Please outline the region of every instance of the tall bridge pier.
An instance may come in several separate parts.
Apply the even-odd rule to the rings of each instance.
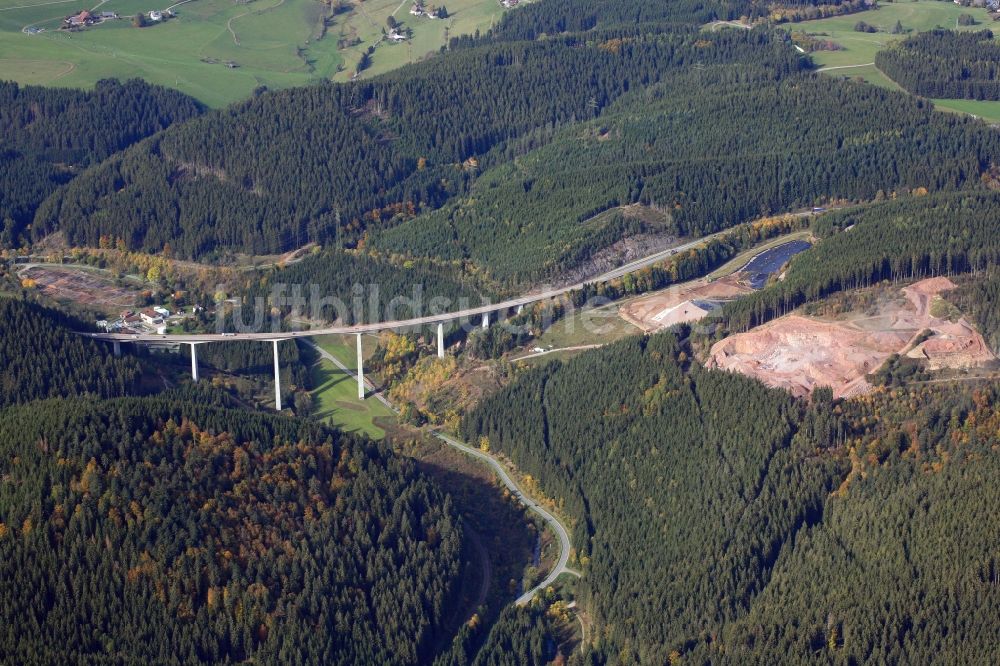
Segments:
[[[280,363],[278,345],[279,339],[270,340],[273,346],[274,377],[275,385],[275,407],[277,411],[281,411],[282,407],[281,395],[280,372]],[[200,379],[200,374],[197,355],[197,346],[201,344],[208,344],[204,341],[188,342],[181,343],[190,345],[190,350],[191,374],[193,382],[197,383]],[[113,338],[112,343],[114,356],[121,356],[121,341]],[[361,360],[360,349],[360,333],[359,336],[359,369]]]
[[[196,384],[199,380],[199,372],[197,358],[197,343],[190,343],[191,351],[191,367],[192,379]]]
[[[279,340],[272,340],[273,346],[274,373],[275,395],[275,399],[276,411],[282,411],[281,396],[280,377],[279,354],[278,346]]]
[[[280,412],[283,407],[282,403],[280,369],[279,342],[289,338],[266,338],[262,340],[258,336],[257,340],[272,343],[273,355],[275,395],[275,409]],[[356,335],[358,398],[363,401],[366,397],[366,390],[364,379],[362,333],[358,331]],[[213,339],[201,339],[196,341],[180,341],[180,344],[186,344],[190,346],[191,377],[194,383],[200,382],[200,371],[198,362],[197,349],[198,345],[217,341]],[[443,359],[445,355],[445,338],[444,321],[438,321],[436,332],[436,349],[437,357]],[[114,356],[121,356],[121,340],[110,336],[105,337],[91,334],[94,338],[107,340],[112,342]],[[132,336],[137,344],[161,343],[161,339],[141,339],[137,336]],[[483,312],[481,323],[483,329],[488,328],[490,323],[490,312]],[[223,342],[227,338],[221,338],[218,342]],[[161,335],[156,338],[167,338]],[[171,336],[176,340],[177,336]]]
[[[360,400],[365,400],[365,394],[364,378],[363,365],[362,333],[358,333],[356,338],[357,342],[357,366],[358,388],[358,396]]]
[[[274,377],[275,387],[275,407],[276,411],[281,411],[282,407],[281,396],[280,373],[280,365],[278,345],[280,341],[276,339],[271,341],[273,346]],[[193,381],[197,383],[200,378],[197,356],[197,346],[203,343],[197,342],[190,343],[191,351],[191,372]],[[119,342],[115,341],[115,345],[116,351],[120,353],[120,346]]]

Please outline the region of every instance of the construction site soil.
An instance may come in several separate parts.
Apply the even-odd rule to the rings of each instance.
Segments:
[[[57,301],[69,301],[89,308],[113,312],[133,306],[137,302],[138,294],[136,290],[116,285],[113,281],[100,275],[76,268],[66,268],[35,266],[29,266],[20,272],[21,279],[30,281],[47,296]]]
[[[900,354],[925,361],[929,369],[980,367],[997,359],[980,334],[963,316],[954,321],[932,316],[931,306],[940,293],[956,287],[948,278],[936,276],[894,291],[864,312],[852,312],[830,319],[791,314],[747,332],[730,336],[711,347],[707,365],[752,376],[771,386],[783,388],[798,396],[809,395],[816,387],[830,386],[836,397],[849,397],[867,392],[871,387],[866,376],[880,367],[891,354]]]
[[[709,315],[716,304],[721,301],[730,300],[753,291],[742,274],[736,274],[713,281],[702,279],[672,287],[628,302],[619,309],[619,316],[647,333],[667,328],[676,324],[697,321]]]

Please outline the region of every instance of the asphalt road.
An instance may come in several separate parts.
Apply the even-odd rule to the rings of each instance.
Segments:
[[[560,555],[555,567],[543,581],[523,594],[515,602],[521,606],[531,600],[536,592],[550,586],[563,572],[579,577],[580,573],[568,567],[570,544],[568,532],[557,518],[522,493],[520,489],[500,463],[492,456],[480,450],[467,445],[450,436],[440,432],[433,432],[434,436],[449,446],[483,461],[490,466],[508,489],[522,504],[539,515],[551,528],[560,541]],[[356,379],[357,375],[334,356],[311,341],[307,341],[323,358],[330,361],[343,371]],[[375,392],[374,396],[394,412],[398,413],[394,406],[380,393]],[[366,379],[366,387],[374,391],[374,387]]]
[[[581,288],[588,284],[606,282],[646,267],[674,254],[697,246],[729,230],[725,230],[650,255],[622,266],[590,279],[569,286],[531,293],[506,301],[455,311],[402,320],[347,326],[333,326],[302,331],[246,333],[144,334],[80,333],[95,339],[128,342],[169,342],[192,343],[222,342],[236,340],[255,340],[262,341],[285,340],[332,334],[351,334],[376,332],[384,330],[401,329],[453,321],[457,319],[470,319],[482,315],[550,299]]]
[[[729,231],[724,230],[647,256],[582,282],[565,287],[528,294],[511,300],[458,311],[410,319],[351,326],[335,326],[304,331],[259,333],[138,335],[99,333],[80,333],[85,336],[108,341],[204,343],[237,340],[259,340],[264,341],[309,338],[320,335],[365,333],[419,326],[468,318],[545,300],[579,289],[588,284],[605,282],[646,267],[674,254],[697,246]],[[524,495],[497,459],[438,431],[435,436],[450,446],[482,460],[492,467],[506,487],[517,497],[520,502],[540,516],[552,529],[560,541],[560,555],[557,564],[543,581],[517,599],[519,605],[525,604],[532,599],[536,592],[549,586],[563,573],[579,576],[579,573],[567,567],[570,545],[568,533],[563,525],[552,514]],[[334,357],[313,344],[319,353],[345,371],[357,377]],[[375,392],[377,399],[396,411],[384,396]],[[800,212],[797,216],[811,215],[811,212]]]
[[[580,345],[567,347],[555,348],[550,349],[537,352],[533,352],[517,357],[510,359],[515,362],[528,360],[548,355],[549,354],[561,352],[589,350],[599,348],[604,345],[600,344],[586,344],[584,345]]]
[[[579,573],[567,566],[569,558],[570,542],[567,530],[558,519],[524,494],[510,476],[502,465],[492,456],[457,440],[441,432],[434,432],[436,437],[450,446],[487,463],[495,472],[502,482],[521,503],[537,514],[546,522],[556,535],[560,543],[560,553],[559,558],[555,566],[546,578],[537,585],[524,593],[515,601],[519,605],[523,605],[529,602],[537,592],[553,584],[559,576],[566,573],[580,577]]]

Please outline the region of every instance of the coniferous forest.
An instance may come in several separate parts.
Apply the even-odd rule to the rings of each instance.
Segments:
[[[696,46],[690,27],[635,39],[615,54],[572,36],[544,42],[499,43],[473,47],[363,83],[295,89],[264,94],[220,112],[211,113],[121,153],[50,198],[38,212],[33,228],[37,236],[61,229],[75,244],[96,244],[101,234],[124,239],[130,249],[160,250],[168,241],[179,255],[200,257],[222,248],[257,253],[289,249],[309,242],[356,241],[366,229],[407,219],[422,210],[435,208],[466,187],[474,172],[465,169],[495,149],[516,144],[524,151],[563,124],[594,117],[616,97],[657,80],[660,72],[694,59],[729,62],[767,58],[778,73],[797,70],[801,63],[778,42],[765,34],[719,33],[711,50]],[[201,140],[206,134],[215,137],[210,145]]]
[[[896,281],[985,270],[1000,263],[1000,240],[996,233],[996,221],[1000,212],[1000,194],[983,192],[975,194],[955,193],[902,199],[833,212],[816,219],[812,229],[824,241],[790,262],[783,280],[725,306],[720,321],[726,331],[742,331],[780,316],[805,303],[839,291],[870,286],[884,280]]]
[[[422,316],[434,305],[445,311],[457,309],[461,301],[479,306],[491,293],[476,287],[474,279],[462,277],[460,267],[424,262],[394,263],[387,259],[368,255],[364,253],[326,250],[283,268],[275,268],[260,276],[244,293],[250,303],[260,299],[287,315],[297,312],[297,317],[320,321],[339,320],[346,324],[366,323]]]
[[[554,277],[624,237],[645,233],[704,234],[769,213],[839,198],[869,200],[877,194],[916,189],[945,190],[974,185],[1000,152],[995,134],[968,120],[931,112],[930,105],[895,92],[800,73],[806,62],[790,55],[787,39],[764,31],[695,33],[681,26],[665,25],[652,34],[626,27],[533,43],[486,39],[436,60],[363,83],[269,93],[177,127],[116,156],[51,196],[39,210],[32,227],[38,236],[60,229],[73,243],[96,245],[102,236],[122,239],[129,248],[159,252],[166,244],[182,256],[204,257],[225,249],[259,253],[286,250],[310,241],[373,248],[387,254],[468,264],[497,288]],[[637,202],[660,211],[661,222],[642,224],[602,212]],[[211,148],[196,138],[206,133],[218,138]],[[509,91],[498,103],[491,90]]]
[[[35,87],[21,87],[14,83],[0,81],[0,230],[0,244],[8,246],[17,241],[32,221],[38,205],[61,185],[68,182],[84,168],[98,163],[124,148],[173,124],[195,117],[200,111],[199,105],[188,96],[135,80],[122,83],[114,80],[100,81],[91,93]]]
[[[998,395],[996,389],[920,388],[883,392],[859,401],[834,402],[821,390],[808,406],[748,379],[699,367],[682,332],[623,341],[564,363],[555,362],[531,371],[483,403],[463,420],[463,434],[470,439],[482,436],[537,480],[575,524],[574,547],[587,572],[579,595],[607,633],[591,645],[590,663],[663,663],[679,659],[693,663],[991,663],[998,658],[994,636],[1000,581],[994,543],[997,464]]]
[[[931,105],[898,92],[815,76],[783,33],[766,30],[703,32],[696,25],[703,20],[755,14],[751,7],[706,3],[648,3],[638,10],[619,2],[592,3],[592,7],[557,2],[510,13],[489,35],[457,40],[448,54],[369,80],[259,94],[247,101],[176,126],[111,157],[48,197],[35,213],[30,230],[36,240],[59,230],[71,244],[96,246],[105,237],[134,250],[158,252],[167,247],[180,257],[209,258],[233,252],[272,253],[312,243],[374,251],[396,265],[409,260],[444,261],[482,288],[500,291],[558,277],[627,237],[709,233],[764,215],[836,199],[863,200],[921,188],[936,191],[978,186],[978,176],[1000,159],[997,135],[973,121],[931,111]],[[636,203],[655,212],[640,219],[610,212]],[[551,23],[563,32],[542,39],[523,23],[530,17],[539,29]]]
[[[165,398],[104,401],[56,400],[6,411],[0,419],[5,478],[0,504],[3,513],[4,635],[0,652],[11,663],[87,663],[120,655],[131,663],[259,660],[270,663],[413,663],[425,659],[451,595],[461,534],[442,495],[389,454],[351,437],[287,419],[251,415]]]
[[[992,32],[988,30],[965,33],[939,29],[910,37],[894,47],[878,52],[875,62],[879,69],[908,91],[922,96],[936,98],[959,98],[979,100],[1000,100],[1000,45],[994,41]]]
[[[3,661],[11,663],[86,663],[116,654],[129,663],[257,660],[268,663],[416,663],[427,658],[449,601],[458,569],[461,530],[442,494],[400,461],[369,443],[295,420],[258,416],[166,397],[104,401],[56,400],[8,410],[0,417],[5,479],[0,493],[3,539]]]
[[[995,271],[990,271],[986,276],[963,285],[958,289],[948,294],[949,300],[956,304],[962,312],[969,314],[975,322],[978,329],[984,336],[992,349],[1000,349],[1000,275]]]
[[[103,81],[87,91],[0,85],[0,408],[0,664],[434,664],[440,666],[679,664],[1000,664],[1000,518],[1000,386],[995,363],[938,376],[899,353],[869,375],[872,391],[847,400],[822,387],[803,400],[742,375],[707,369],[702,361],[711,343],[840,292],[946,274],[961,286],[945,295],[996,349],[1000,342],[1000,133],[977,118],[937,112],[928,97],[998,100],[996,46],[989,31],[916,33],[878,53],[874,62],[902,91],[826,75],[777,23],[867,10],[864,0],[539,0],[503,13],[487,32],[452,37],[440,53],[380,75],[286,90],[264,90],[225,109],[207,110],[185,95],[137,81]],[[569,528],[569,571],[523,606],[512,603],[558,556],[558,544],[510,489],[443,456],[433,431],[393,422],[382,442],[323,424],[308,393],[317,353],[290,340],[280,345],[281,389],[295,396],[279,415],[260,400],[273,371],[270,342],[227,337],[198,350],[219,381],[188,382],[186,357],[124,352],[80,334],[93,326],[45,305],[45,290],[18,276],[18,267],[83,252],[97,271],[108,250],[169,263],[183,281],[110,271],[100,275],[141,295],[210,307],[177,327],[206,328],[213,313],[234,331],[238,296],[279,327],[402,319],[524,293],[548,283],[573,284],[655,248],[662,261],[511,317],[528,328],[594,295],[621,298],[700,278],[765,240],[808,229],[811,243],[762,288],[724,303],[710,326],[631,336],[562,358],[521,359],[534,332],[492,328],[451,336],[443,363],[415,334],[384,339],[365,362],[402,414],[414,414],[425,385],[447,385],[426,399],[463,438],[503,462],[524,490]],[[522,553],[503,541],[503,528],[472,518],[467,483],[505,507],[537,549],[531,562],[497,565],[478,551]],[[206,293],[183,293],[221,275],[215,313]],[[668,256],[672,242],[718,233],[700,245]],[[332,409],[359,407],[336,397]]]
[[[255,661],[266,663],[414,664],[431,659],[446,636],[443,623],[456,590],[463,530],[449,497],[386,447],[306,421],[238,410],[209,388],[148,397],[112,397],[136,394],[137,361],[114,359],[65,327],[81,325],[20,301],[2,300],[4,380],[20,379],[20,386],[4,386],[4,403],[22,403],[0,410],[0,544],[2,563],[0,662],[30,664],[115,662],[134,664]]]
[[[662,30],[664,26],[681,27],[704,24],[714,20],[730,20],[767,14],[768,8],[755,2],[743,0],[678,0],[635,3],[628,0],[552,0],[544,3],[532,3],[521,11],[504,14],[496,27],[490,31],[489,38],[499,40],[532,40],[549,35],[567,32],[586,32],[607,28],[638,27],[644,30]],[[785,0],[780,6],[791,9],[819,7],[833,8],[850,11],[854,0]],[[474,42],[474,37],[455,38],[453,43]]]
[[[138,364],[131,357],[113,358],[111,345],[88,340],[70,331],[88,329],[85,324],[57,311],[19,300],[0,298],[0,367],[4,369],[0,382],[0,407],[53,397],[70,396],[89,396],[95,398],[120,397],[136,391],[140,370]]]
[[[373,243],[377,248],[409,255],[471,260],[500,282],[552,279],[624,236],[647,230],[615,225],[615,219],[598,214],[615,207],[640,203],[660,213],[660,229],[698,237],[763,215],[818,204],[831,197],[870,201],[879,194],[914,189],[949,190],[977,180],[1000,152],[996,133],[972,122],[933,112],[926,104],[903,95],[856,83],[833,83],[811,75],[774,82],[771,70],[722,64],[664,75],[659,84],[621,98],[597,120],[565,130],[546,146],[481,175],[468,196],[412,221],[374,234]],[[695,98],[687,93],[695,86],[700,92]]]

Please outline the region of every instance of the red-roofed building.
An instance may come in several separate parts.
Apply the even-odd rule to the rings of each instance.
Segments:
[[[91,24],[94,22],[94,18],[89,11],[83,9],[79,14],[68,17],[65,21],[66,24],[72,27],[78,27]]]

